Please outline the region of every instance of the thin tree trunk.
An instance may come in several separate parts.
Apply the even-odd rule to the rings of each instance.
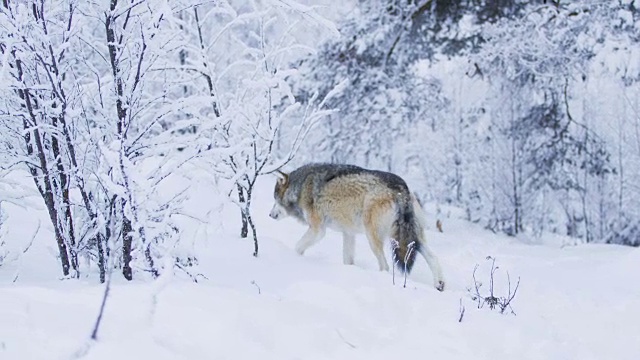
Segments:
[[[240,234],[241,238],[246,238],[248,235],[248,224],[249,222],[248,217],[244,209],[245,209],[246,205],[246,201],[244,189],[240,184],[237,184],[238,196],[239,203],[241,204],[241,219],[242,223],[241,230]]]
[[[580,191],[582,209],[584,225],[584,229],[585,233],[584,235],[586,244],[592,242],[592,236],[590,230],[590,221],[589,217],[587,204],[588,188],[588,168],[586,165],[583,171],[583,187]],[[589,131],[585,130],[585,135],[584,146],[587,147],[588,145],[588,132]],[[585,149],[585,157],[588,157],[587,152]]]
[[[259,247],[256,228],[251,216],[247,210],[247,220],[251,228],[252,232],[254,245],[254,249],[253,256],[256,257],[258,256],[259,248]]]
[[[35,128],[33,132],[37,149],[41,169],[44,169],[41,174],[44,184],[44,192],[41,192],[45,202],[51,221],[53,225],[61,263],[64,276],[68,276],[70,271],[70,265],[68,252],[66,243],[62,232],[60,220],[60,215],[56,206],[51,179],[52,175],[47,168],[48,164],[44,152],[44,147],[41,140],[39,131]],[[37,179],[33,178],[37,185]]]
[[[106,279],[106,257],[102,241],[102,239],[97,237],[93,239],[95,239],[98,253],[98,265],[99,271],[100,283],[104,283]]]
[[[126,138],[126,124],[127,110],[123,104],[124,92],[123,81],[119,70],[119,66],[117,58],[117,47],[120,43],[116,38],[115,30],[116,8],[119,0],[111,0],[110,5],[110,11],[107,15],[105,21],[106,38],[111,68],[114,81],[116,96],[117,124],[116,123],[118,137],[122,144]],[[123,275],[128,280],[132,280],[132,270],[130,264],[132,257],[132,236],[133,228],[131,220],[127,216],[124,208],[126,203],[126,199],[120,199],[122,219],[123,251]]]
[[[216,100],[216,92],[215,92],[213,80],[208,72],[204,72],[203,75],[207,83],[207,86],[209,91],[209,95],[212,99],[212,105],[216,118],[218,118],[222,115],[218,104]],[[205,57],[205,44],[202,33],[202,29],[199,18],[198,10],[197,5],[194,9],[194,12],[198,34],[200,47],[201,48],[202,64],[204,68],[208,71],[209,67],[208,62]]]
[[[243,213],[243,219],[247,219],[246,220],[251,229],[253,238],[254,245],[254,249],[253,256],[256,257],[258,256],[259,246],[258,244],[257,231],[251,215],[250,210],[252,195],[253,184],[250,184],[249,188],[247,191],[247,201],[246,201]]]
[[[109,206],[109,213],[108,218],[105,225],[104,232],[104,236],[97,236],[96,241],[98,241],[99,266],[100,274],[100,282],[103,283],[105,282],[107,272],[108,260],[110,256],[110,251],[109,242],[112,237],[112,219],[116,218],[117,205],[116,203],[118,198],[114,195],[111,200]],[[110,268],[109,271],[113,271]]]
[[[515,144],[516,140],[512,138],[512,162],[511,167],[512,173],[513,189],[514,215],[514,235],[518,235],[521,225],[521,213],[520,196],[518,184],[517,167],[516,163],[517,159],[516,150]]]
[[[133,228],[131,222],[128,217],[124,216],[124,209],[125,201],[121,199],[122,223],[123,252],[122,254],[123,260],[123,270],[122,268],[123,276],[128,280],[133,280],[131,264],[132,256],[132,236]]]
[[[62,156],[57,135],[53,134],[51,136],[51,147],[55,160],[58,173],[59,189],[57,189],[62,201],[60,205],[60,209],[63,213],[63,217],[60,220],[60,226],[67,239],[71,267],[75,272],[75,276],[79,278],[78,259],[76,249],[75,232],[71,209],[69,194],[69,184],[68,180],[69,176],[67,170],[62,161]],[[51,119],[53,127],[58,128],[58,121],[55,117]]]

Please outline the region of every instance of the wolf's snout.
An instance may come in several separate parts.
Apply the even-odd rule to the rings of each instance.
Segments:
[[[277,220],[281,218],[282,216],[282,209],[277,205],[279,204],[274,204],[274,205],[269,214],[270,217]]]

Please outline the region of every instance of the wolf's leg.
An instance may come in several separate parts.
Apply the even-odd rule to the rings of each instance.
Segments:
[[[315,244],[324,237],[325,233],[324,227],[320,227],[316,228],[310,226],[309,228],[298,242],[295,247],[296,252],[302,256],[307,249]]]
[[[353,265],[354,263],[355,243],[355,239],[354,235],[345,232],[343,235],[343,263],[346,265]]]
[[[439,262],[437,258],[431,250],[427,246],[426,242],[422,241],[419,248],[419,251],[426,261],[432,273],[434,281],[434,285],[437,290],[442,291],[444,290],[445,283],[444,280]]]
[[[381,237],[379,233],[376,229],[372,229],[367,227],[366,231],[366,235],[370,246],[373,252],[377,259],[379,266],[379,271],[388,271],[389,267],[386,260],[384,255],[383,242],[383,237]]]
[[[365,229],[365,232],[371,248],[378,261],[380,271],[388,271],[389,267],[384,255],[384,240],[388,234],[380,229],[387,227],[383,220],[384,219],[384,215],[389,209],[387,202],[383,201],[377,201],[364,206],[368,209],[364,213],[363,221]]]
[[[306,250],[313,245],[323,238],[325,234],[325,228],[322,223],[320,219],[315,212],[311,212],[309,216],[309,228],[298,242],[295,247],[297,254],[303,255]]]

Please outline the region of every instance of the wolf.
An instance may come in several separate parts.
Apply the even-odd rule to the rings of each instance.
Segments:
[[[413,266],[416,253],[422,254],[433,274],[434,286],[439,291],[444,291],[445,283],[438,259],[428,247],[424,236],[425,218],[422,208],[414,194],[410,191],[405,181],[398,175],[388,172],[367,169],[353,165],[321,163],[311,163],[298,168],[289,173],[276,171],[278,177],[274,190],[275,203],[268,216],[277,220],[290,215],[310,227],[296,244],[295,249],[300,255],[323,238],[327,228],[341,232],[343,236],[343,262],[347,265],[354,264],[355,234],[364,233],[375,256],[381,271],[388,271],[389,267],[384,254],[384,244],[387,239],[392,239],[392,245],[394,261],[401,272],[410,272]]]

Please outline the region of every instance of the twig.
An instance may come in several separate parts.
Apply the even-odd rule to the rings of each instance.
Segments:
[[[35,239],[35,238],[39,232],[41,226],[41,222],[38,218],[38,224],[33,234],[29,243],[23,250],[23,254],[26,254],[33,244]]]
[[[511,290],[511,285],[510,276],[508,272],[507,271],[508,285],[508,294],[507,298],[503,298],[504,301],[501,304],[501,314],[502,312],[503,314],[507,307],[510,309],[512,314],[516,315],[513,309],[510,304],[513,299],[514,299],[516,294],[519,287],[520,279],[520,277],[519,277],[512,295]]]
[[[255,280],[252,280],[251,283],[252,284],[258,289],[258,294],[261,294],[261,289],[257,283],[256,284]]]
[[[472,293],[470,288],[467,289],[469,293],[471,293],[472,297],[472,300],[474,300],[478,302],[478,309],[480,309],[483,305],[482,301],[482,297],[480,294],[480,288],[482,285],[482,283],[477,281],[476,276],[476,272],[479,266],[480,265],[476,264],[473,271],[473,279],[474,283],[475,293]]]
[[[111,271],[110,271],[105,287],[104,294],[102,300],[100,309],[91,337],[92,340],[97,340],[98,331],[100,326],[105,307],[106,303],[110,290],[110,285],[112,276],[111,275]]]
[[[492,256],[487,256],[486,260],[492,260],[491,270],[490,275],[490,292],[489,296],[484,299],[485,302],[489,304],[490,309],[494,309],[498,304],[499,306],[499,300],[498,298],[494,296],[494,276],[495,272],[499,268],[495,266],[495,258],[491,257]]]
[[[415,244],[415,240],[408,245],[408,247],[407,254],[405,254],[404,263],[405,268],[404,275],[404,281],[403,288],[406,288],[407,277],[408,275],[408,262],[410,258],[413,251]]]
[[[343,342],[353,349],[354,349],[358,348],[350,342],[345,339],[343,335],[342,335],[338,329],[335,329],[340,338],[344,341]]]

